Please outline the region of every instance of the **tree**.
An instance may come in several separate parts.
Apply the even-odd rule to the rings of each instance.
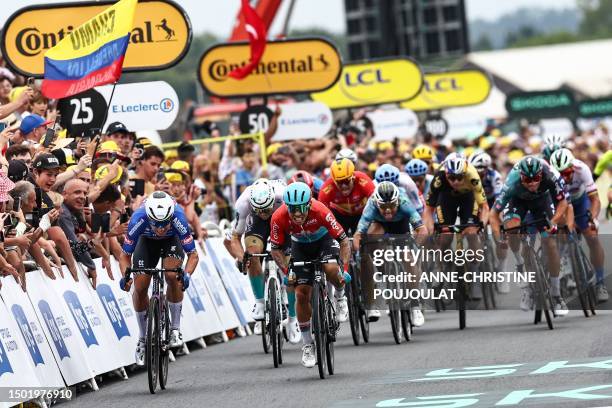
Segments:
[[[612,37],[612,0],[600,0],[596,1],[592,0],[577,0],[578,6],[584,15],[580,27],[580,34],[588,38],[605,38]]]
[[[491,39],[488,35],[483,33],[474,44],[472,47],[474,51],[486,51],[491,50],[493,49],[493,45]]]

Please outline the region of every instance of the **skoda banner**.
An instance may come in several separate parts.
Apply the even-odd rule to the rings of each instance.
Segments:
[[[307,39],[294,39],[268,42],[263,57],[254,71],[241,81],[231,78],[227,75],[234,69],[247,63],[250,56],[250,48],[248,43],[231,43],[215,45],[207,50],[201,58],[199,68],[199,78],[202,85],[209,94],[221,97],[233,97],[262,95],[306,93],[324,90],[330,87],[337,81],[342,68],[341,57],[333,44],[321,38],[311,38]]]
[[[481,71],[469,69],[471,70],[466,70],[436,73],[429,73],[425,75],[423,88],[417,97],[409,101],[402,103],[401,107],[416,111],[437,110],[447,108],[474,105],[480,104],[486,100],[491,90],[492,85],[488,75]]]
[[[599,118],[608,117],[612,116],[612,98],[601,98],[599,99],[595,99],[583,100],[578,103],[578,113],[579,117],[584,118]]]
[[[313,100],[323,102],[332,109],[359,107],[404,101],[412,99],[420,92],[423,85],[423,75],[418,64],[409,58],[402,59],[382,60],[365,63],[345,65],[340,79],[333,87],[326,91],[310,94]]]
[[[571,92],[564,90],[557,90],[553,91],[521,92],[508,95],[506,102],[506,108],[510,117],[536,119],[543,118],[572,117],[576,115],[576,107],[573,95]]]
[[[392,110],[371,112],[367,116],[372,121],[375,135],[373,140],[392,140],[396,138],[403,139],[410,139],[414,137],[417,132],[419,124],[418,118],[413,111],[406,109],[396,109]]]
[[[278,128],[272,140],[276,142],[288,140],[299,139],[321,138],[327,134],[331,128],[333,120],[332,114],[330,110],[325,104],[318,102],[305,102],[301,103],[282,105],[282,113],[278,120]]]
[[[51,4],[44,4],[24,7],[13,14],[6,22],[2,31],[1,51],[4,58],[11,67],[23,75],[41,77],[44,71],[44,54],[66,36],[75,28],[116,2],[115,1],[94,1]],[[191,23],[185,11],[175,2],[168,0],[140,0],[136,10],[130,42],[123,67],[123,72],[160,70],[171,67],[180,61],[188,51],[192,36]]]
[[[124,84],[117,85],[110,106],[109,102],[112,91],[112,85],[98,87],[59,101],[58,107],[63,113],[61,120],[62,126],[68,130],[69,134],[76,136],[89,128],[100,128],[105,129],[108,124],[117,121],[122,122],[130,131],[147,130],[164,130],[171,126],[178,114],[179,106],[178,96],[173,88],[164,81]],[[104,113],[108,108],[108,117],[103,127]]]

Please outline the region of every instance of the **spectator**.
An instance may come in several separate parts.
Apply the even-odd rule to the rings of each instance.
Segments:
[[[3,105],[9,104],[11,102],[10,99],[10,95],[13,88],[12,82],[6,77],[1,77],[0,80],[0,103]]]
[[[187,162],[192,167],[195,155],[195,147],[189,143],[184,140],[177,148],[178,159]]]
[[[8,147],[5,154],[6,159],[10,162],[12,160],[20,160],[30,168],[32,160],[31,152],[30,148],[26,145],[20,144],[16,144]]]
[[[239,195],[250,185],[254,182],[257,172],[258,168],[256,167],[257,163],[257,156],[253,150],[245,150],[241,157],[242,164],[237,170],[235,174],[235,180],[237,192],[237,195]]]
[[[46,127],[51,122],[46,120],[42,117],[36,114],[32,114],[24,118],[21,123],[19,129],[23,141],[28,141],[31,143],[36,144],[40,143],[42,137],[45,135]]]
[[[109,140],[113,140],[119,147],[121,152],[125,157],[129,156],[132,149],[133,140],[132,135],[124,124],[120,122],[113,122],[108,126],[106,134],[104,141]]]
[[[151,145],[144,149],[142,160],[138,163],[135,176],[131,179],[140,179],[145,180],[145,196],[147,196],[155,191],[156,187],[156,177],[164,160],[164,154],[158,146]]]
[[[8,178],[15,183],[16,183],[22,180],[25,180],[31,177],[28,166],[21,160],[12,160],[9,162],[8,173]]]

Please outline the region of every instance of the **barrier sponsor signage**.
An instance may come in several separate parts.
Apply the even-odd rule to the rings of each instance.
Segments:
[[[564,118],[555,118],[551,119],[543,119],[539,121],[539,125],[541,129],[541,136],[544,137],[548,135],[557,135],[561,137],[566,138],[570,137],[574,132],[574,126],[571,120]]]
[[[325,104],[318,102],[303,102],[301,103],[283,105],[281,114],[278,120],[278,128],[272,140],[276,142],[279,141],[302,139],[321,138],[327,134],[331,128],[333,121],[332,111]]]
[[[238,80],[227,76],[232,70],[247,63],[250,57],[250,47],[248,43],[227,43],[215,45],[207,50],[201,58],[198,71],[201,84],[208,93],[221,97],[234,97],[258,95],[287,94],[306,93],[325,90],[330,87],[337,81],[342,69],[341,58],[335,46],[323,38],[307,38],[305,39],[292,39],[268,42],[263,57],[254,71],[244,79]]]
[[[456,71],[425,74],[423,88],[417,97],[407,102],[403,102],[400,106],[414,111],[437,110],[445,108],[467,106],[480,104],[486,100],[491,90],[492,84],[487,74],[479,70],[474,70],[473,69]]]
[[[456,114],[451,115],[445,114],[444,118],[448,124],[448,131],[446,135],[447,138],[452,140],[459,139],[464,139],[473,136],[479,136],[486,130],[487,122],[485,117],[467,116]]]
[[[44,56],[45,52],[71,33],[77,27],[115,3],[114,1],[89,1],[55,4],[44,4],[25,7],[19,10],[9,17],[2,31],[1,49],[4,58],[11,67],[22,75],[29,76],[42,77],[44,70]],[[192,37],[191,23],[185,11],[177,3],[167,0],[140,0],[137,6],[128,49],[123,67],[123,72],[161,70],[171,67],[180,61],[188,51]]]
[[[36,376],[44,386],[55,387],[63,387],[64,383],[57,365],[54,358],[49,344],[41,326],[41,323],[36,316],[35,312],[27,296],[23,296],[23,292],[13,277],[8,277],[1,280],[2,284],[0,292],[8,310],[16,323],[20,331],[25,344],[29,352]],[[38,272],[30,272],[27,274],[28,280],[32,274]]]
[[[191,277],[191,284],[188,290],[192,290],[188,294],[191,298],[195,298],[197,295],[197,300],[193,301],[194,309],[196,311],[195,316],[197,320],[197,326],[199,329],[202,336],[223,331],[222,325],[215,307],[213,303],[212,297],[208,289],[206,280],[201,267],[201,263],[199,263]]]
[[[273,116],[273,113],[271,109],[264,105],[254,105],[249,107],[244,111],[241,114],[239,118],[239,125],[240,129],[243,134],[255,134],[261,132],[265,132],[268,130],[270,122]]]
[[[506,109],[510,117],[531,118],[552,118],[570,116],[575,116],[576,112],[576,108],[574,98],[571,92],[564,90],[555,90],[553,91],[523,92],[510,94],[506,100]]]
[[[86,130],[92,128],[105,128],[109,124],[116,121],[123,123],[130,131],[145,130],[164,130],[171,126],[178,114],[179,108],[179,101],[175,90],[167,83],[163,81],[148,82],[116,85],[113,97],[111,102],[112,85],[98,87],[59,101],[58,108],[62,111],[61,124],[72,135],[80,135]],[[102,122],[108,109],[108,116],[103,126]]]
[[[584,118],[597,118],[612,116],[612,98],[602,98],[598,99],[584,100],[578,103],[578,116]]]
[[[357,64],[348,64],[344,66],[341,77],[335,85],[326,91],[311,94],[311,99],[324,103],[332,109],[359,107],[410,100],[420,93],[423,83],[423,75],[418,64],[410,59],[397,59],[381,60]]]
[[[415,136],[418,129],[419,122],[415,113],[408,109],[395,109],[393,110],[372,112],[367,115],[372,122],[374,130],[374,140],[392,140],[396,138],[403,139],[409,139]]]

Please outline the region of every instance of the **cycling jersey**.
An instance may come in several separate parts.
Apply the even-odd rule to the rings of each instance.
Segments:
[[[369,197],[373,194],[375,187],[374,183],[366,174],[359,171],[354,171],[354,188],[348,196],[343,195],[336,185],[333,179],[329,178],[323,185],[319,194],[318,200],[330,209],[331,209],[342,215],[361,215]]]
[[[597,188],[595,184],[589,167],[583,162],[575,158],[572,164],[573,164],[574,173],[573,173],[571,181],[569,184],[566,183],[570,198],[572,202],[576,202],[585,194],[589,195],[597,192]]]
[[[317,177],[313,177],[313,198],[319,199],[318,198],[319,193],[323,186],[324,182],[323,180]]]
[[[398,186],[407,196],[411,202],[418,213],[420,214],[423,212],[424,206],[421,193],[415,183],[412,179],[407,173],[401,172],[399,178]],[[374,181],[375,186],[378,185],[378,182]]]
[[[493,169],[487,169],[485,176],[481,180],[487,201],[492,201],[500,194],[503,187],[502,177],[500,173]]]
[[[157,236],[152,229],[145,209],[144,204],[134,212],[130,220],[122,248],[126,254],[131,255],[134,251],[141,236],[156,240],[164,240],[178,236],[181,245],[186,253],[190,253],[196,250],[195,244],[192,236],[192,232],[183,210],[178,204],[175,204],[173,219],[171,221],[171,228],[162,236]]]
[[[454,189],[448,182],[444,169],[441,169],[436,172],[428,195],[427,194],[426,202],[428,206],[435,207],[439,205],[440,192],[449,192],[453,195],[461,195],[472,192],[476,203],[480,207],[486,200],[479,174],[472,164],[468,164],[461,183],[457,189]]]
[[[288,235],[294,241],[304,243],[316,242],[324,237],[328,234],[333,238],[339,241],[346,238],[346,234],[344,230],[332,213],[327,207],[316,199],[312,199],[309,212],[306,219],[303,224],[299,225],[294,223],[290,218],[287,206],[284,204],[273,213],[271,221],[271,235],[270,239],[273,247],[278,248],[282,247],[286,242]]]
[[[598,177],[607,169],[611,167],[612,167],[612,150],[608,150],[597,162],[593,171],[594,175]]]
[[[252,185],[245,189],[236,202],[235,207],[235,218],[232,224],[232,234],[236,235],[240,235],[244,234],[248,216],[256,216],[250,205],[250,194],[253,187]],[[285,182],[281,180],[270,180],[271,185],[273,186],[275,197],[273,209],[276,210],[283,204],[283,195],[286,188]]]
[[[357,228],[357,232],[365,234],[372,222],[385,223],[396,222],[407,218],[415,229],[423,225],[421,217],[412,204],[410,200],[402,190],[400,193],[398,210],[392,219],[387,219],[381,214],[374,197],[369,199],[363,212]]]
[[[549,193],[555,204],[569,197],[565,188],[565,184],[562,178],[554,173],[548,166],[542,165],[542,180],[536,192],[531,192],[524,187],[521,182],[520,170],[517,163],[508,174],[506,181],[499,196],[496,200],[494,206],[497,211],[501,212],[514,197],[524,201],[531,201],[539,199]]]
[[[422,192],[423,197],[427,197],[429,193],[434,176],[430,174],[426,174],[425,177],[425,181],[424,188]]]

